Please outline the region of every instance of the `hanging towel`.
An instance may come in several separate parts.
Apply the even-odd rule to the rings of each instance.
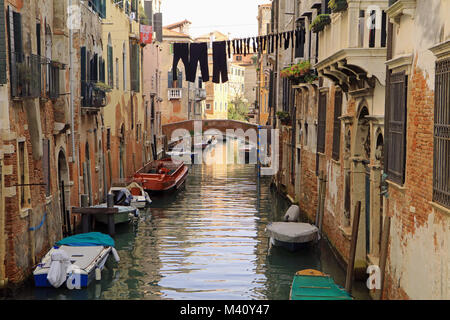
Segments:
[[[255,37],[253,37],[252,40],[253,49],[253,53],[257,53],[257,51]]]
[[[55,249],[51,255],[51,260],[50,267],[49,271],[47,275],[47,279],[53,287],[58,288],[66,281],[67,275],[67,271],[70,265],[71,265],[70,258],[64,250],[60,249]]]

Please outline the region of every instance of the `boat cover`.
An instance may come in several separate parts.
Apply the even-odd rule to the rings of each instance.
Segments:
[[[55,249],[51,255],[51,259],[50,268],[47,277],[48,281],[53,287],[58,288],[66,281],[67,275],[67,270],[71,264],[69,255],[63,250],[59,249]]]
[[[282,222],[275,222],[270,224],[266,227],[266,231],[271,238],[272,236],[275,240],[291,243],[303,243],[312,241],[317,239],[318,233],[318,229],[316,226],[306,223]]]
[[[296,275],[294,278],[291,290],[291,300],[352,300],[352,297],[341,287],[336,284],[330,276],[316,276],[300,275]]]
[[[114,247],[115,243],[113,239],[108,235],[102,233],[96,232],[89,233],[85,233],[72,236],[63,239],[56,243],[57,246],[63,246],[61,245],[72,246],[109,246]]]

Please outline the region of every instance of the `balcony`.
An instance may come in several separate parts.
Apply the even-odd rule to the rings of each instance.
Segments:
[[[182,99],[182,88],[169,88],[168,91],[168,100],[178,100]]]
[[[196,88],[195,91],[195,100],[198,101],[206,100],[207,95],[206,93],[206,89],[198,88]]]
[[[106,94],[109,90],[99,86],[97,82],[91,81],[82,81],[81,87],[82,93],[82,98],[81,103],[83,108],[92,108],[97,109],[106,106],[108,102]]]
[[[319,32],[319,61],[315,66],[319,74],[330,79],[342,87],[345,92],[357,92],[375,87],[376,79],[384,86],[386,69],[384,63],[386,59],[386,24],[381,23],[386,20],[384,12],[388,7],[388,0],[364,0],[360,1],[348,0],[348,9],[330,15],[331,23],[325,26],[323,30]]]
[[[11,59],[10,79],[11,87],[11,94],[13,98],[38,98],[41,94],[42,57],[34,55],[26,56],[22,53],[11,53],[10,59]]]

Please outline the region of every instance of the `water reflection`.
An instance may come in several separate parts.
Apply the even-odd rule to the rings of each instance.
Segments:
[[[121,260],[119,264],[104,271],[100,282],[94,283],[87,289],[79,291],[71,291],[64,289],[35,289],[31,285],[20,294],[20,298],[47,299],[233,299],[288,299],[291,284],[295,272],[302,269],[315,268],[330,274],[343,286],[345,272],[338,265],[328,245],[323,241],[302,251],[294,253],[275,247],[269,249],[265,228],[270,221],[280,221],[289,204],[270,187],[270,177],[264,177],[257,189],[255,165],[231,165],[215,163],[211,165],[192,165],[185,186],[176,193],[164,196],[153,197],[151,209],[144,211],[138,221],[117,227],[115,241]],[[206,157],[213,156],[219,148],[227,148],[220,143],[208,151]],[[356,289],[355,296],[366,297],[365,290]],[[223,156],[230,157],[229,152],[222,152]]]

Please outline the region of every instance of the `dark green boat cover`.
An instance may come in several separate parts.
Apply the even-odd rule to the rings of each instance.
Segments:
[[[291,300],[353,300],[351,296],[341,287],[336,284],[330,276],[318,276],[300,275],[296,275],[294,278],[291,290]]]
[[[56,246],[63,246],[61,245],[70,246],[109,246],[114,247],[115,243],[113,239],[108,235],[102,233],[96,232],[89,233],[85,233],[72,236],[63,239],[56,243]]]

